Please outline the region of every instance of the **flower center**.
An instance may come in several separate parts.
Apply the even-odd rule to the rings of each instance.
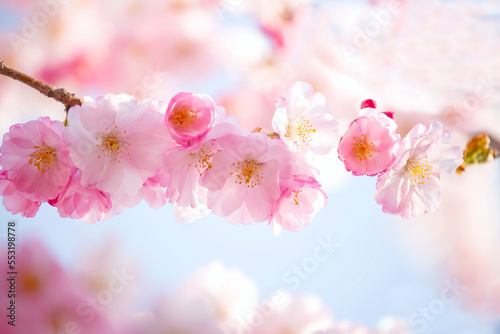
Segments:
[[[212,148],[208,147],[202,147],[199,151],[194,153],[190,153],[190,157],[193,162],[187,165],[190,167],[192,166],[198,170],[200,176],[207,170],[212,168],[212,159],[216,152],[220,151],[222,150],[216,150]],[[211,144],[214,145],[214,143]]]
[[[235,173],[236,173],[237,180],[234,182],[241,184],[244,182],[247,186],[247,187],[252,188],[259,185],[263,177],[263,172],[262,163],[258,163],[255,159],[250,159],[248,160],[241,161],[232,164],[236,169]],[[229,173],[232,175],[233,173]]]
[[[51,148],[46,144],[44,143],[40,146],[33,146],[36,151],[31,154],[31,158],[28,160],[29,164],[36,166],[39,171],[43,173],[47,171],[50,167],[54,166],[54,162],[56,158],[56,153],[55,149]]]
[[[284,137],[289,137],[295,144],[299,144],[302,150],[303,149],[308,146],[309,142],[312,142],[313,138],[311,137],[312,133],[315,133],[316,131],[310,123],[310,121],[306,119],[301,115],[296,122],[292,124],[287,127],[287,132]]]
[[[365,160],[372,157],[372,152],[375,146],[372,142],[368,142],[367,138],[363,133],[360,138],[354,137],[353,138],[354,140],[353,145],[353,149],[356,159],[357,157],[360,161]]]
[[[115,126],[115,129],[108,133],[101,132],[97,132],[96,140],[101,140],[101,143],[96,146],[100,147],[102,155],[99,155],[98,158],[105,157],[109,158],[110,162],[115,161],[119,163],[122,158],[124,153],[129,154],[129,153],[124,151],[128,150],[127,146],[130,146],[130,144],[124,141],[130,138],[126,135],[126,131],[121,132],[116,130],[118,126]],[[108,131],[108,128],[104,129]]]
[[[183,107],[175,109],[173,113],[169,118],[173,123],[175,126],[186,128],[193,124],[195,119],[197,118],[197,111],[195,111],[191,109],[186,106],[183,106]]]
[[[432,170],[432,165],[427,164],[428,160],[425,160],[425,163],[421,163],[419,160],[411,158],[407,162],[405,168],[405,172],[403,172],[403,176],[407,171],[410,175],[410,180],[414,183],[413,186],[414,188],[416,184],[424,184],[425,179],[430,179],[430,173]],[[425,155],[424,159],[428,159]]]
[[[23,271],[23,275],[20,275],[19,287],[22,294],[31,295],[36,294],[42,287],[42,283],[38,277],[35,273],[29,270],[28,270],[24,272]]]

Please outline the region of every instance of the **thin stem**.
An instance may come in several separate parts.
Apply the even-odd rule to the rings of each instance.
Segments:
[[[42,94],[59,102],[65,105],[66,114],[70,108],[76,105],[81,105],[83,102],[83,100],[75,96],[75,94],[67,92],[64,88],[57,88],[51,85],[46,84],[27,75],[11,68],[6,65],[1,60],[0,65],[0,74],[11,78],[19,81],[33,88],[38,91]]]

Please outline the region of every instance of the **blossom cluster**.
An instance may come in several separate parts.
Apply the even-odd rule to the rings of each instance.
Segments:
[[[78,265],[71,268],[64,266],[37,240],[27,240],[19,245],[17,256],[20,260],[17,269],[19,279],[16,283],[16,300],[23,310],[18,313],[14,328],[5,321],[0,322],[0,333],[72,333],[115,334],[158,334],[162,333],[209,334],[271,334],[286,333],[309,334],[348,333],[371,334],[401,334],[410,332],[404,320],[390,317],[381,319],[378,329],[371,329],[362,324],[336,320],[320,296],[305,294],[294,294],[283,289],[273,291],[268,298],[263,298],[256,282],[238,267],[227,267],[221,262],[211,262],[195,270],[190,276],[183,279],[177,287],[168,290],[162,285],[144,290],[144,286],[149,286],[142,267],[125,256],[121,247],[117,248],[110,240],[75,261]],[[7,292],[10,281],[5,279],[0,282],[0,288]],[[5,271],[9,271],[4,260],[0,266]],[[145,304],[144,297],[151,301]]]
[[[1,188],[5,207],[13,213],[33,218],[42,202],[57,207],[60,216],[82,219],[90,223],[111,217],[125,208],[134,206],[144,199],[154,209],[165,204],[167,199],[175,206],[180,216],[188,220],[210,210],[233,224],[269,221],[270,225],[277,234],[284,228],[295,232],[310,223],[315,212],[326,204],[326,196],[316,178],[318,173],[310,164],[313,155],[328,153],[339,141],[338,123],[332,117],[322,94],[313,92],[311,85],[300,82],[290,87],[277,104],[274,125],[277,133],[269,135],[257,131],[252,133],[242,130],[236,117],[230,116],[207,95],[192,93],[180,93],[174,96],[169,103],[151,99],[139,101],[128,95],[107,95],[94,100],[86,97],[81,106],[74,106],[68,113],[68,126],[45,117],[22,124],[14,125],[4,137],[0,150]]]
[[[338,149],[339,158],[344,163],[346,170],[357,176],[361,175],[378,176],[375,197],[376,202],[381,205],[384,212],[401,216],[405,218],[416,217],[428,212],[432,212],[440,205],[441,197],[440,173],[452,173],[463,162],[463,152],[461,148],[451,144],[452,136],[450,132],[443,130],[443,126],[438,121],[426,126],[418,124],[412,128],[405,138],[401,139],[392,112],[381,112],[376,109],[375,101],[367,100],[362,103],[361,108],[357,116],[341,139]]]
[[[13,213],[33,218],[43,201],[56,207],[61,217],[78,218],[90,223],[110,218],[127,207],[132,207],[144,200],[153,208],[160,208],[168,201],[174,205],[179,218],[188,221],[202,217],[211,211],[232,224],[247,224],[267,221],[276,235],[283,229],[297,231],[309,224],[317,211],[326,205],[326,195],[318,181],[319,171],[313,167],[315,156],[327,154],[338,146],[339,158],[354,175],[378,175],[376,199],[385,212],[401,215],[406,218],[435,210],[440,200],[439,172],[451,172],[462,163],[461,148],[450,146],[451,136],[438,122],[425,127],[418,124],[402,141],[391,113],[380,113],[372,100],[364,101],[361,111],[340,139],[339,124],[333,117],[323,95],[306,82],[298,82],[286,89],[284,96],[278,99],[272,122],[274,133],[266,134],[259,129],[249,132],[241,129],[237,117],[229,115],[207,95],[183,92],[176,95],[168,103],[152,99],[138,101],[126,94],[104,96],[97,99],[85,98],[83,105],[70,108],[67,126],[46,117],[13,126],[4,136],[0,152],[0,191],[5,207]]]

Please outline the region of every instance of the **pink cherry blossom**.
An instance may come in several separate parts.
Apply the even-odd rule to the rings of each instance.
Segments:
[[[110,212],[109,218],[115,215],[120,213],[127,207],[135,207],[144,200],[148,204],[151,209],[157,209],[165,205],[167,201],[166,200],[165,192],[164,188],[160,184],[160,176],[156,174],[156,176],[148,178],[140,189],[135,196],[129,196],[119,202],[115,201],[113,203],[113,208]],[[107,220],[109,219],[105,218]]]
[[[40,206],[41,202],[31,201],[20,195],[15,189],[11,182],[7,177],[7,171],[3,170],[0,173],[0,196],[3,196],[2,202],[4,207],[13,214],[21,214],[21,216],[31,218],[35,216]]]
[[[72,175],[66,187],[57,198],[49,201],[49,204],[57,207],[59,215],[64,218],[69,217],[75,219],[80,219],[92,225],[97,220],[103,220],[104,216],[111,208],[111,200],[107,194],[94,188],[81,186],[81,173],[77,172],[76,174]]]
[[[225,332],[233,332],[241,319],[246,319],[251,314],[258,302],[259,294],[259,290],[255,281],[249,277],[239,268],[234,267],[228,268],[221,262],[215,261],[197,269],[179,288],[176,294],[177,305],[187,307],[192,310],[202,310],[207,307],[221,329],[225,329]]]
[[[68,114],[68,126],[64,134],[69,146],[71,156],[75,164],[81,171],[81,184],[86,187],[93,187],[107,193],[118,202],[125,201],[136,197],[149,177],[155,177],[163,165],[165,152],[170,145],[170,141],[167,129],[163,120],[163,116],[150,101],[138,102],[131,96],[125,94],[115,95],[109,94],[96,100],[86,98],[82,106],[74,106]]]
[[[298,152],[303,150],[310,151],[316,154],[326,154],[333,148],[337,146],[340,136],[338,128],[338,123],[334,120],[330,110],[326,104],[325,97],[319,92],[313,92],[313,88],[310,84],[300,81],[286,89],[284,97],[279,99],[276,103],[276,110],[272,121],[274,130],[279,134],[281,138],[287,145],[291,151]]]
[[[329,311],[319,297],[312,295],[293,295],[283,291],[278,303],[274,304],[275,310],[269,316],[265,317],[262,325],[256,326],[252,334],[283,333],[291,333],[304,334],[317,333],[330,327],[334,324],[333,318]]]
[[[369,328],[363,324],[353,323],[351,321],[343,320],[336,322],[334,326],[326,330],[322,331],[315,332],[314,334],[410,334],[409,329],[407,325],[403,319],[392,318],[390,317],[385,317],[380,320],[377,325],[376,329]]]
[[[109,311],[95,312],[90,317],[89,312],[93,308],[86,302],[91,298],[95,298],[96,294],[91,292],[82,284],[82,280],[71,272],[64,269],[39,241],[27,240],[19,246],[16,255],[16,269],[17,273],[16,286],[16,305],[22,305],[22,312],[18,312],[15,327],[8,325],[6,321],[0,324],[0,333],[64,333],[69,328],[85,333],[103,333],[116,334],[125,332],[117,330],[108,315]],[[2,281],[0,285],[2,289],[7,288]],[[6,266],[2,270],[7,271]]]
[[[66,144],[62,138],[63,124],[58,121],[52,121],[47,117],[42,117],[37,120],[30,121],[26,123],[13,125],[3,138],[3,143],[0,149],[0,164],[8,173],[8,177],[14,187],[15,191],[30,201],[43,202],[56,197],[65,187],[69,179],[73,167]]]
[[[346,170],[357,176],[364,175],[373,176],[386,170],[395,161],[400,139],[397,129],[396,123],[386,115],[372,108],[364,108],[358,113],[357,117],[350,125],[348,129],[340,141],[338,152],[340,160],[344,163]]]
[[[297,231],[301,230],[303,226],[310,224],[315,214],[318,210],[326,205],[326,200],[327,196],[321,188],[321,186],[314,177],[300,175],[294,177],[292,185],[284,191],[279,200],[275,211],[269,220],[269,224],[276,235],[280,234],[282,228],[292,231]]]
[[[226,218],[232,224],[242,223],[247,224],[266,221],[273,213],[277,201],[281,194],[281,187],[291,182],[294,170],[293,158],[280,139],[272,139],[261,133],[253,133],[248,136],[225,135],[218,140],[221,149],[212,157],[212,168],[207,170],[202,179],[202,185],[208,189],[208,207],[216,214]]]
[[[240,131],[238,119],[234,116],[228,116],[224,108],[216,107],[216,118],[210,131],[205,137],[205,142],[186,147],[182,146],[178,146],[170,149],[166,156],[164,165],[166,173],[170,176],[169,180],[165,185],[167,188],[166,193],[171,203],[175,203],[181,207],[188,207],[196,208],[200,203],[198,194],[201,187],[200,182],[200,178],[208,169],[212,168],[212,159],[215,153],[221,149],[219,143],[216,139],[224,135],[229,134],[240,135]]]
[[[209,132],[215,115],[214,111],[215,105],[212,99],[207,95],[181,92],[175,95],[171,100],[167,108],[165,116],[165,121],[171,137],[180,145],[185,147],[193,145],[202,140],[205,135]]]
[[[161,186],[157,176],[149,178],[144,184],[140,192],[143,198],[148,204],[151,209],[158,209],[166,204],[166,197],[164,189]]]
[[[207,206],[207,188],[199,187],[197,194],[197,206],[193,208],[192,206],[183,207],[177,204],[173,204],[173,211],[175,215],[175,221],[182,223],[191,223],[198,220],[204,218],[210,214],[210,211]]]
[[[213,334],[222,334],[217,323],[216,319],[213,315],[209,305],[205,303],[199,303],[168,296],[161,296],[156,302],[152,312],[141,312],[139,320],[141,325],[135,333],[161,334],[168,333],[196,334],[200,333]]]
[[[382,205],[383,212],[399,215],[405,218],[416,217],[428,212],[433,212],[441,202],[441,196],[440,173],[452,173],[463,161],[463,153],[460,147],[451,145],[452,134],[443,130],[441,123],[435,122],[426,127],[420,124],[416,125],[401,142],[396,161],[387,171],[379,176],[376,187],[375,201]]]

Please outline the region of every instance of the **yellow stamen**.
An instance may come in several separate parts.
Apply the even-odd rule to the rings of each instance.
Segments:
[[[22,272],[22,273],[19,277],[19,285],[20,293],[24,295],[32,295],[38,293],[42,287],[42,283],[39,278],[35,273],[30,270],[27,270]]]
[[[116,130],[117,126],[113,127],[115,129],[108,132],[108,128],[105,129],[105,132],[97,132],[96,140],[101,140],[101,144],[97,144],[97,147],[101,147],[101,151],[102,155],[99,155],[98,158],[105,157],[110,158],[110,162],[116,161],[116,162],[120,163],[122,158],[125,153],[129,155],[127,151],[130,144],[126,142],[129,138],[126,134],[126,131],[121,132]]]
[[[295,194],[294,199],[295,205],[299,205],[300,204],[297,199],[298,194],[303,190],[298,190]]]
[[[173,114],[168,118],[173,122],[173,124],[179,127],[183,127],[186,128],[193,124],[195,119],[197,119],[197,111],[191,109],[186,106],[182,107],[174,110]]]
[[[236,169],[235,173],[236,173],[237,180],[234,182],[241,184],[244,182],[249,188],[260,185],[263,177],[263,172],[262,163],[258,163],[255,159],[249,159],[251,160],[246,160],[235,163],[232,164]]]
[[[313,139],[311,135],[316,132],[316,129],[311,125],[309,120],[306,119],[301,115],[298,120],[294,123],[288,126],[287,132],[284,137],[289,137],[295,144],[299,144],[302,150],[303,149],[308,146],[308,145]]]
[[[187,165],[191,167],[194,163],[193,167],[197,168],[200,175],[200,176],[207,170],[212,168],[212,159],[215,154],[222,150],[216,150],[210,147],[202,147],[198,152],[192,153],[190,154],[191,158],[194,162]]]
[[[355,154],[355,157],[359,159],[360,161],[365,160],[372,157],[373,156],[372,152],[375,146],[372,142],[368,142],[367,138],[363,133],[360,138],[353,137],[354,140],[353,145],[353,150]]]
[[[51,148],[51,147],[44,143],[40,146],[33,146],[36,151],[31,154],[31,158],[28,161],[29,164],[36,166],[39,171],[43,173],[50,169],[50,167],[54,166],[54,162],[56,158],[56,153],[55,149]]]
[[[412,182],[414,187],[418,185],[424,184],[425,179],[430,179],[430,173],[432,170],[432,165],[427,163],[427,156],[424,156],[425,163],[423,163],[417,159],[409,159],[406,164],[405,168],[405,172],[403,172],[403,176],[406,172],[410,172],[410,179]]]

